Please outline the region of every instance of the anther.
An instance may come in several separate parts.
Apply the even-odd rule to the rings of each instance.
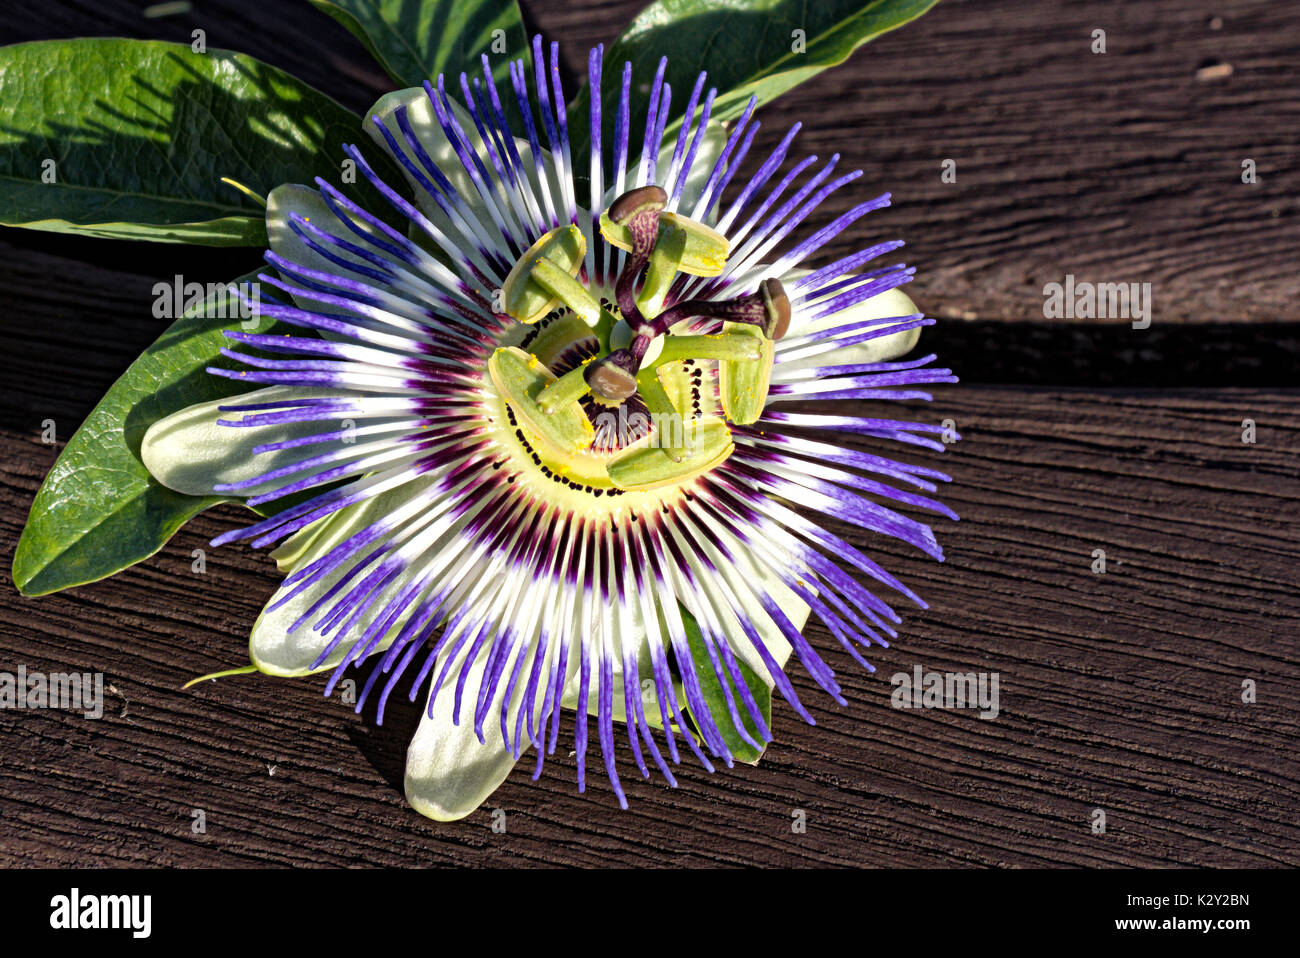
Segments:
[[[716,468],[729,457],[736,447],[727,424],[715,416],[682,421],[683,436],[670,445],[660,444],[633,447],[609,461],[606,473],[616,487],[625,491],[645,491],[669,485],[681,485]]]
[[[580,270],[586,249],[585,239],[578,227],[570,225],[550,231],[534,243],[515,264],[501,286],[504,311],[519,322],[528,324],[536,322],[551,312],[561,300],[591,326],[599,320],[600,305],[575,278]]]
[[[542,393],[557,380],[555,376],[533,356],[516,347],[501,347],[494,351],[487,366],[493,383],[513,414],[537,439],[548,447],[553,455],[562,456],[589,448],[594,438],[594,428],[577,402],[571,401],[545,412],[539,401]]]

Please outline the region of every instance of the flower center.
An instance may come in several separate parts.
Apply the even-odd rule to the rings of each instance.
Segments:
[[[756,292],[725,301],[687,300],[664,306],[678,275],[717,276],[723,271],[729,251],[726,239],[706,225],[664,210],[668,195],[656,185],[623,193],[600,218],[601,235],[610,245],[627,253],[613,289],[588,290],[578,279],[586,249],[585,239],[576,226],[556,228],[542,237],[514,264],[499,295],[506,314],[531,328],[517,344],[499,347],[488,362],[491,382],[519,439],[542,471],[590,488],[634,493],[683,484],[724,462],[734,448],[728,423],[748,424],[758,420],[766,399],[774,357],[774,341],[784,335],[790,318],[790,305],[778,279],[763,280]],[[704,336],[680,331],[696,318],[722,320],[722,331]]]

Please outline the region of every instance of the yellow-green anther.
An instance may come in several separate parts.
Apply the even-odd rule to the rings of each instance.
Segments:
[[[514,265],[502,286],[502,305],[506,313],[521,323],[535,323],[558,305],[559,298],[554,292],[537,281],[533,274],[537,265],[543,259],[558,270],[573,278],[580,270],[586,250],[586,242],[580,230],[573,224],[550,231],[533,244]]]
[[[538,440],[551,447],[552,458],[562,458],[589,448],[594,439],[594,428],[578,403],[572,401],[550,413],[544,412],[539,403],[540,394],[557,379],[537,358],[517,347],[501,347],[494,352],[487,365],[494,385],[513,411],[520,424]]]
[[[628,227],[615,223],[609,216],[608,212],[602,212],[599,220],[600,232],[606,241],[617,248],[627,251],[632,251],[632,240],[631,231]]]
[[[664,300],[680,270],[680,265],[686,249],[687,237],[685,231],[675,226],[665,228],[661,220],[657,241],[645,273],[642,288],[636,300],[644,317],[651,319],[662,310]]]
[[[725,360],[719,362],[719,391],[724,412],[730,421],[739,424],[751,424],[759,419],[766,403],[774,360],[774,342],[765,335],[762,329],[747,324],[725,323],[723,327],[724,335],[746,337],[760,347],[760,357],[752,360]]]
[[[531,280],[567,306],[589,326],[593,326],[599,321],[601,314],[601,306],[598,300],[590,294],[582,284],[548,258],[544,257],[535,262],[531,274]]]
[[[726,332],[722,334],[691,335],[671,335],[664,338],[662,349],[655,361],[656,365],[686,359],[707,359],[749,361],[761,359],[763,353],[761,343],[750,335]],[[727,324],[743,328],[740,324]]]
[[[722,272],[730,251],[728,240],[721,234],[704,224],[675,213],[661,213],[660,218],[660,231],[673,227],[680,229],[686,233],[686,242],[679,270],[697,276],[716,276]]]
[[[645,491],[669,485],[680,485],[717,467],[727,459],[735,448],[727,424],[715,416],[689,420],[676,420],[684,433],[679,445],[652,444],[662,434],[658,432],[651,434],[652,445],[635,446],[611,460],[607,468],[610,480],[616,487],[629,491]]]
[[[729,251],[729,244],[725,237],[706,225],[674,213],[659,213],[659,233],[657,242],[663,242],[674,228],[679,229],[685,234],[684,248],[677,267],[679,272],[706,277],[719,275],[723,270]],[[612,221],[606,213],[602,213],[600,220],[600,230],[606,241],[617,248],[629,251],[633,250],[631,230]]]
[[[538,397],[538,405],[543,414],[548,416],[553,415],[568,404],[576,402],[590,391],[585,375],[585,361],[546,386]]]

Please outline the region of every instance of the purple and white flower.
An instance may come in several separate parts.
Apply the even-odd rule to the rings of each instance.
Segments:
[[[754,689],[776,690],[811,723],[783,669],[791,655],[842,705],[834,673],[801,633],[811,614],[868,670],[861,649],[886,644],[900,618],[878,591],[925,605],[908,587],[825,525],[830,519],[904,541],[942,560],[932,529],[899,508],[957,517],[930,495],[945,474],[838,443],[845,434],[939,450],[941,426],[857,415],[863,400],[929,399],[925,386],[956,380],[929,357],[899,362],[929,323],[901,290],[913,270],[876,262],[903,244],[884,241],[814,267],[824,246],[890,197],[867,199],[820,227],[813,217],[825,199],[861,177],[813,157],[788,166],[797,124],[747,178],[737,179],[759,128],[751,105],[728,129],[710,118],[714,95],[703,73],[690,91],[671,91],[663,70],[634,86],[628,64],[613,103],[594,95],[582,137],[568,129],[556,47],[536,41],[532,70],[511,64],[511,89],[497,89],[485,56],[483,73],[386,95],[368,116],[369,133],[402,170],[414,202],[379,177],[355,145],[345,152],[392,208],[386,221],[327,183],[279,186],[267,199],[271,273],[262,276],[261,314],[278,322],[275,333],[230,332],[226,355],[239,366],[209,370],[259,388],[235,399],[188,408],[153,425],[142,451],[152,475],[181,493],[235,495],[280,511],[213,541],[272,546],[285,580],[253,627],[249,656],[259,671],[284,677],[329,672],[328,693],[348,672],[368,663],[359,703],[378,695],[378,713],[406,675],[411,699],[428,684],[427,709],[407,754],[406,797],[419,812],[442,821],[471,813],[532,747],[537,774],[558,743],[561,709],[573,709],[579,789],[585,781],[590,719],[617,800],[627,806],[615,764],[617,722],[641,774],[655,767],[675,786],[672,766],[688,751],[707,767],[761,750],[772,737]],[[797,400],[846,400],[843,414],[789,410]],[[648,88],[645,129],[630,129],[634,91]],[[676,134],[665,134],[672,98],[686,93],[687,109]],[[590,90],[601,91],[602,49],[589,55]]]

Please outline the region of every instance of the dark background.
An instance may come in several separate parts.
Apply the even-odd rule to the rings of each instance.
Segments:
[[[206,577],[192,575],[190,552],[247,514],[229,507],[198,518],[152,559],[105,582],[31,601],[13,590],[8,565],[35,491],[59,449],[40,443],[41,420],[54,419],[64,440],[160,327],[148,308],[158,278],[223,282],[257,264],[258,252],[126,243],[0,230],[0,450],[0,670],[103,671],[112,687],[101,722],[62,712],[0,712],[0,863],[12,865],[723,864],[1263,866],[1300,863],[1298,576],[1300,482],[1297,305],[1300,8],[1274,2],[947,2],[763,109],[755,155],[802,119],[801,148],[867,171],[860,186],[831,198],[826,216],[887,188],[895,204],[843,233],[826,258],[892,235],[908,239],[916,302],[942,322],[922,340],[963,378],[911,415],[954,420],[965,439],[946,454],[913,456],[954,476],[943,497],[963,518],[938,530],[949,560],[940,566],[889,544],[868,546],[930,602],[865,676],[820,628],[813,639],[839,673],[850,706],[838,709],[795,668],[795,686],[819,723],[809,728],[778,702],[772,744],[761,765],[710,774],[684,763],[677,791],[620,763],[632,808],[622,813],[602,783],[576,794],[573,759],[560,749],[534,784],[522,765],[480,811],[459,824],[430,823],[405,806],[400,792],[404,754],[419,708],[392,710],[384,727],[319,694],[324,681],[241,677],[181,692],[187,678],[244,661],[247,630],[277,581],[271,560],[238,545],[208,552]],[[242,50],[297,74],[359,112],[391,86],[353,37],[327,17],[294,0],[196,0],[189,14],[146,21],[143,2],[46,0],[3,15],[0,43],[95,34],[187,40],[200,25],[212,46]],[[1121,321],[1046,323],[1041,288],[1070,274],[1095,282],[1151,282],[1155,321],[1144,331]],[[923,668],[1001,673],[1001,716],[989,723],[969,712],[891,709],[889,675]],[[639,4],[525,1],[526,17],[577,67],[591,44],[611,41]],[[492,832],[490,808],[507,811],[507,834]],[[1107,54],[1090,53],[1093,29],[1106,29]],[[1256,160],[1259,183],[1240,182],[1244,158]],[[207,834],[190,833],[194,808],[206,810]],[[957,161],[957,183],[940,181],[943,159]],[[792,810],[807,813],[807,833],[791,833]],[[1090,571],[1097,548],[1109,557],[1105,576]],[[1106,834],[1090,830],[1095,808],[1106,811]],[[1257,422],[1257,442],[1241,442],[1245,418]],[[1257,702],[1241,702],[1243,680],[1257,683]]]

